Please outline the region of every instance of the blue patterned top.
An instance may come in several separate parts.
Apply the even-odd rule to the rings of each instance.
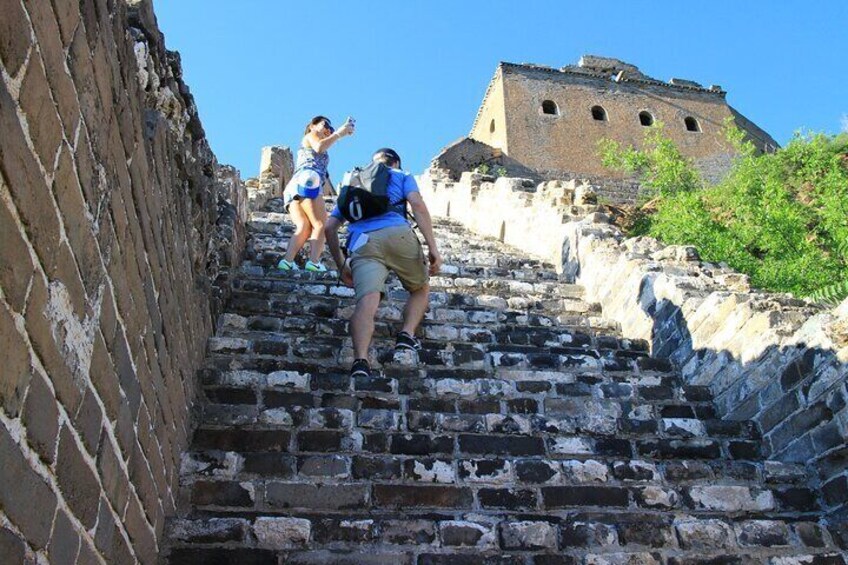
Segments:
[[[316,171],[322,178],[322,182],[328,178],[328,172],[329,154],[325,152],[320,154],[310,147],[305,147],[301,146],[297,153],[295,172],[305,169],[310,169]]]

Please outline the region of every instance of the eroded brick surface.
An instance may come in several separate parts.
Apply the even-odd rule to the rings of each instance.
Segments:
[[[72,2],[68,1],[0,2],[0,140],[0,349],[4,350],[0,392],[2,483],[0,489],[1,561],[68,563],[151,563],[157,559],[166,512],[173,511],[180,454],[189,439],[191,407],[196,396],[194,374],[226,293],[228,270],[241,253],[244,189],[234,168],[219,166],[208,146],[176,57],[166,52],[149,2]]]

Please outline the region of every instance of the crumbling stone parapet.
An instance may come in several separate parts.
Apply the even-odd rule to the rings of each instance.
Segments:
[[[248,197],[248,207],[250,211],[257,211],[262,209],[268,201],[274,198],[280,198],[286,185],[292,177],[293,171],[293,158],[291,150],[287,147],[279,146],[267,146],[262,148],[260,162],[260,172],[258,177],[250,179],[246,182]]]
[[[808,463],[819,469],[823,486],[842,479],[844,471],[827,462],[848,443],[848,411],[845,407],[848,349],[839,332],[846,316],[839,310],[830,311],[786,295],[751,291],[746,277],[720,266],[698,261],[693,250],[641,240],[624,240],[614,227],[592,225],[585,221],[572,223],[567,229],[564,258],[565,268],[603,306],[604,314],[619,321],[626,336],[650,340],[654,354],[675,361],[690,384],[709,386],[715,395],[717,409],[726,419],[752,420],[761,425],[767,454],[782,461]],[[835,513],[844,508],[844,502],[830,505]],[[815,439],[828,435],[828,442]],[[812,411],[815,417],[802,417]]]
[[[595,200],[594,187],[586,182],[553,180],[539,183],[531,178],[498,177],[472,172],[462,173],[459,183],[431,176],[429,171],[417,179],[429,208],[437,215],[453,218],[481,233],[494,237],[559,265],[564,226],[571,218],[580,217],[601,210],[597,205],[589,202]]]
[[[292,153],[288,147],[278,146],[264,146],[261,151],[259,179],[272,178],[279,179],[283,186],[290,180],[293,168]]]

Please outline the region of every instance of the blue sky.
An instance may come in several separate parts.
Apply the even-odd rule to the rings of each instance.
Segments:
[[[331,149],[331,172],[336,179],[345,170],[368,159],[372,150],[385,144],[395,147],[404,159],[404,169],[420,173],[440,148],[469,132],[476,110],[499,61],[530,62],[558,67],[576,62],[583,53],[610,56],[635,64],[646,74],[666,80],[673,76],[721,86],[728,91],[728,102],[784,144],[798,128],[834,133],[842,129],[848,107],[848,4],[845,0],[797,1],[679,1],[579,2],[528,0],[454,0],[375,2],[315,0],[153,0],[167,47],[181,52],[185,77],[195,96],[210,143],[221,162],[235,165],[245,178],[257,175],[261,145],[298,145],[306,121],[317,113],[326,115],[339,125],[348,114],[357,118],[357,133]]]

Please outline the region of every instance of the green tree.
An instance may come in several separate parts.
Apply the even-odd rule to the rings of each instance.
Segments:
[[[649,234],[666,243],[696,245],[705,261],[724,261],[734,268],[750,275],[754,285],[769,290],[786,291],[833,303],[848,294],[848,135],[797,134],[786,147],[769,154],[760,154],[739,129],[727,123],[727,137],[737,154],[733,166],[726,178],[716,185],[706,186],[689,159],[685,158],[658,127],[647,130],[643,149],[625,148],[612,141],[603,141],[599,148],[604,164],[613,169],[638,174],[653,201],[643,208],[630,229],[632,235]]]

